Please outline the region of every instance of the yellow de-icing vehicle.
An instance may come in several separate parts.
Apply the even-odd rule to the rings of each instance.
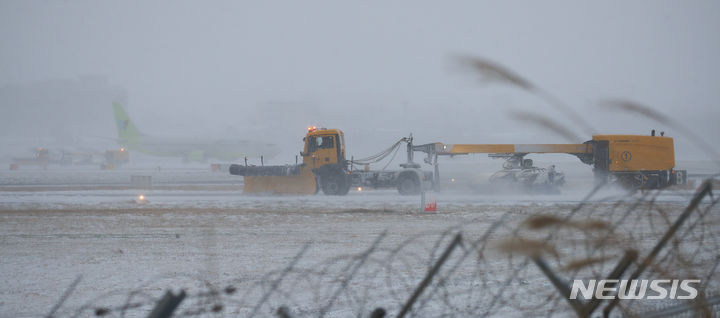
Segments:
[[[414,146],[412,136],[400,139],[394,145],[380,153],[363,159],[347,160],[345,154],[344,136],[341,130],[310,127],[304,139],[301,164],[278,166],[262,166],[230,165],[230,174],[245,176],[244,192],[251,193],[295,194],[314,194],[321,190],[328,195],[346,195],[351,187],[370,187],[374,188],[395,187],[403,195],[419,194],[422,190],[432,188],[439,191],[439,173],[438,156],[486,153],[493,157],[507,158],[508,162],[521,163],[517,170],[526,177],[528,170],[534,169],[531,161],[522,157],[531,153],[566,153],[576,156],[585,164],[592,165],[596,180],[602,182],[607,181],[617,183],[629,189],[657,189],[686,182],[685,170],[675,170],[674,149],[673,139],[669,137],[637,135],[596,135],[590,140],[581,144],[455,144],[433,143]],[[407,162],[400,164],[401,170],[372,171],[367,169],[354,170],[357,164],[367,168],[369,163],[378,162],[398,149],[404,142],[407,146]],[[427,153],[426,163],[434,167],[433,171],[423,171],[417,163],[413,162],[414,151]],[[555,186],[544,182],[543,186]],[[513,179],[513,174],[505,174]]]
[[[626,187],[633,188],[656,189],[678,184],[685,184],[687,180],[686,172],[682,170],[675,170],[674,142],[671,137],[657,136],[652,136],[635,135],[593,135],[593,140],[588,142],[593,145],[593,161],[597,178],[609,177],[611,181],[615,181]]]
[[[674,145],[672,138],[663,136],[655,136],[653,131],[652,136],[638,135],[594,135],[592,140],[579,144],[450,144],[436,143],[414,146],[416,151],[422,151],[428,154],[427,162],[437,155],[459,155],[477,153],[487,153],[494,157],[505,157],[510,161],[523,162],[523,157],[530,153],[565,153],[577,156],[584,164],[593,165],[596,180],[617,183],[629,189],[658,189],[673,185],[687,183],[685,170],[675,170]]]

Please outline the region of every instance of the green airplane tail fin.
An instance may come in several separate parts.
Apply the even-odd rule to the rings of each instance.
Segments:
[[[122,142],[129,143],[139,143],[141,135],[140,131],[136,127],[130,119],[122,106],[119,103],[115,102],[113,104],[114,113],[118,135],[118,137]]]

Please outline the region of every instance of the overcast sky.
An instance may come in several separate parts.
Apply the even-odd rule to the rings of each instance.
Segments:
[[[558,119],[582,134],[582,129],[537,97],[507,86],[482,84],[453,66],[453,55],[479,56],[499,62],[565,101],[592,123],[595,133],[646,133],[653,127],[677,137],[678,158],[702,158],[697,149],[683,140],[683,136],[648,119],[598,108],[597,101],[610,97],[622,97],[648,105],[688,125],[719,149],[720,96],[720,1],[452,1],[44,1],[0,1],[0,86],[104,74],[112,84],[126,89],[129,112],[144,132],[200,134],[222,137],[258,136],[257,131],[269,131],[270,142],[299,141],[306,124],[342,128],[361,154],[382,149],[404,134],[412,132],[423,142],[440,141],[448,143],[497,143],[566,142],[562,138],[538,127],[512,120],[507,113],[514,110],[539,112]],[[12,114],[12,105],[0,105]]]

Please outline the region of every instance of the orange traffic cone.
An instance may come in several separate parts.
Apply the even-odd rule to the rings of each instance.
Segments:
[[[425,212],[436,212],[437,210],[437,202],[434,193],[433,193],[431,194],[430,194],[427,202],[425,205]]]
[[[437,202],[435,201],[430,201],[432,202],[428,202],[425,207],[425,212],[436,212],[437,210]]]

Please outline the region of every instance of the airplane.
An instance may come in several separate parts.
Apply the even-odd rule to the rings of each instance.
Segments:
[[[259,143],[242,140],[213,140],[193,138],[170,138],[150,136],[141,133],[129,117],[120,103],[114,102],[113,107],[118,136],[117,140],[120,145],[127,149],[154,156],[181,157],[184,162],[196,161],[203,162],[212,158],[224,161],[233,161],[245,157],[260,157],[271,158],[280,152],[279,148],[272,144]]]

